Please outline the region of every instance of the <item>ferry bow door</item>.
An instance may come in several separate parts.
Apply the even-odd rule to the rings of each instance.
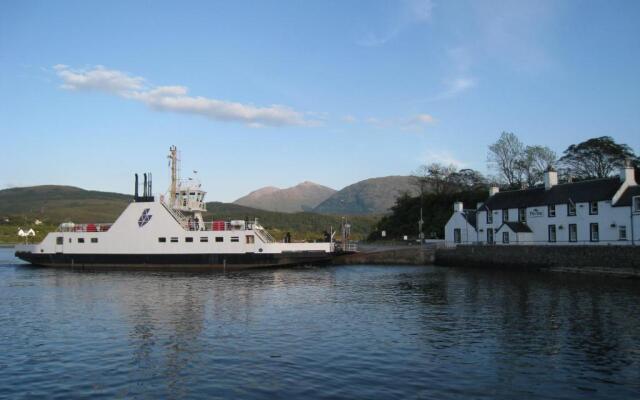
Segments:
[[[62,236],[58,236],[57,238],[56,236],[55,252],[58,253],[63,253],[64,239]]]

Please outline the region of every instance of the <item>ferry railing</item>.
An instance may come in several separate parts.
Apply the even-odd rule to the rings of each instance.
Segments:
[[[111,223],[99,223],[81,224],[77,224],[68,222],[60,224],[56,230],[58,232],[86,232],[93,233],[106,232],[110,229],[113,224]]]
[[[180,211],[173,208],[169,206],[162,201],[160,202],[164,207],[184,229],[191,230],[189,226],[189,222],[187,218]]]

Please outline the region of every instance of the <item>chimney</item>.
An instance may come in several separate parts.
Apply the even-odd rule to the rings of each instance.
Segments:
[[[635,171],[630,159],[626,159],[620,171],[620,179],[622,182],[626,182],[629,186],[634,186],[636,185],[635,178]]]
[[[499,187],[495,186],[491,186],[489,189],[489,197],[490,197],[498,193],[499,191]]]
[[[461,202],[455,202],[454,205],[454,212],[463,212],[463,203]]]
[[[548,190],[554,186],[558,184],[558,175],[556,170],[550,165],[544,173],[544,182],[545,190]]]

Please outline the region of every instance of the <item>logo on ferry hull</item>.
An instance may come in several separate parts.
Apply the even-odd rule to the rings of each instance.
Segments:
[[[139,227],[142,227],[148,223],[152,217],[153,216],[149,214],[150,210],[151,209],[147,208],[143,210],[142,214],[138,220],[138,223]]]

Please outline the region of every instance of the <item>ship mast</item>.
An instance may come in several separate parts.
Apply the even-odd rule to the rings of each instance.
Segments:
[[[175,206],[176,196],[177,191],[178,171],[178,165],[179,159],[178,161],[177,147],[174,145],[170,147],[170,153],[168,157],[170,160],[171,175],[170,198],[170,206],[173,207]]]

